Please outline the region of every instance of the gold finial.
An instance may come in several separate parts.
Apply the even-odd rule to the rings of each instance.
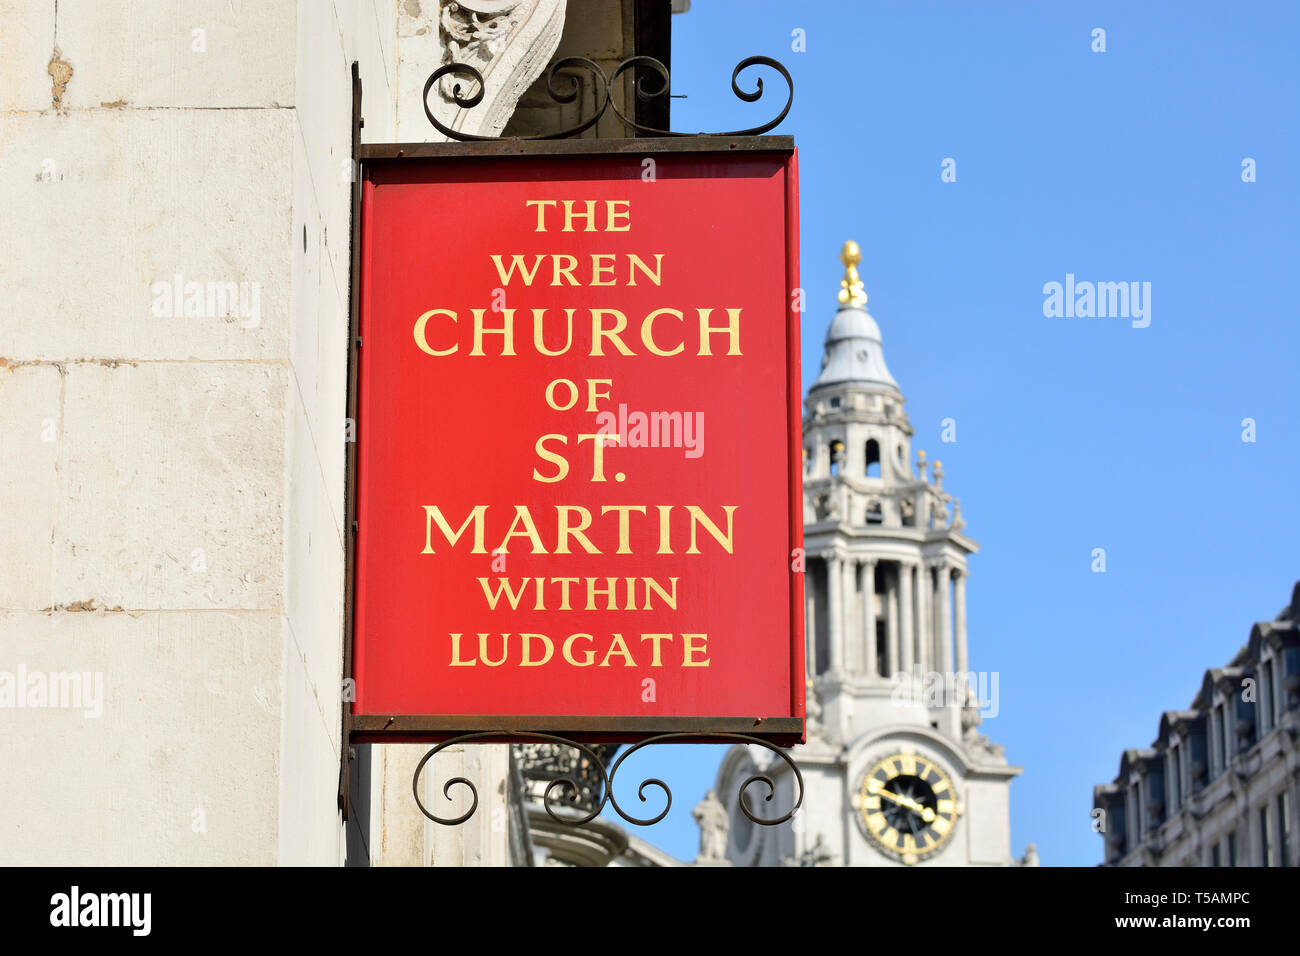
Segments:
[[[845,275],[837,298],[840,303],[856,307],[863,306],[867,303],[867,297],[857,267],[861,259],[860,251],[856,242],[849,240],[844,244],[840,258],[845,267]]]

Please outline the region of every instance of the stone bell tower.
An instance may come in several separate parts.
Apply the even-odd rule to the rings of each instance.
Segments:
[[[824,710],[820,718],[825,733],[852,737],[883,688],[891,687],[899,675],[964,674],[968,669],[966,610],[967,557],[978,547],[965,533],[958,500],[944,490],[942,463],[918,450],[913,471],[911,447],[913,432],[904,407],[904,398],[885,362],[880,329],[866,308],[867,298],[857,267],[861,254],[851,240],[841,253],[846,272],[838,294],[839,306],[827,332],[821,372],[808,393],[804,421],[806,551],[809,556],[807,649],[808,675]],[[960,738],[963,698],[949,693],[929,708],[926,720],[951,737]]]
[[[745,778],[764,763],[758,749],[732,748],[720,768],[717,791],[730,799],[732,829],[727,854],[733,863],[759,865],[785,863],[1010,865],[1008,784],[1020,772],[977,729],[983,718],[998,713],[997,673],[970,671],[966,608],[967,560],[979,547],[966,535],[958,501],[944,488],[942,463],[910,448],[913,435],[902,393],[884,359],[880,328],[867,310],[858,246],[850,241],[843,247],[839,306],[826,334],[822,368],[806,399],[803,423],[807,662],[809,741],[793,753],[805,778],[803,821],[774,828],[756,827],[740,812],[735,795]],[[792,801],[793,778],[778,760],[765,769]]]

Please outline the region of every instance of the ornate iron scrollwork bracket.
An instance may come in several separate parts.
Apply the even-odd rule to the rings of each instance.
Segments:
[[[653,736],[631,745],[606,769],[600,756],[588,745],[563,737],[544,733],[509,731],[489,731],[457,736],[433,747],[419,762],[412,779],[413,793],[420,811],[434,823],[450,826],[462,824],[473,816],[479,805],[478,791],[473,782],[464,777],[451,777],[441,787],[443,795],[451,801],[453,787],[466,787],[472,802],[468,810],[457,816],[441,817],[429,810],[421,797],[420,780],[425,767],[438,753],[449,747],[476,742],[541,742],[573,748],[582,754],[582,767],[599,775],[598,799],[589,799],[585,808],[576,813],[572,803],[557,803],[564,795],[576,799],[585,792],[575,774],[550,779],[543,792],[543,806],[549,816],[559,824],[578,826],[594,821],[608,803],[627,824],[649,826],[664,820],[672,806],[672,792],[664,780],[654,777],[643,779],[636,792],[641,803],[647,802],[647,790],[654,787],[663,792],[664,808],[653,816],[641,818],[628,813],[614,796],[613,783],[619,769],[629,756],[646,747],[669,743],[735,743],[758,746],[774,753],[789,767],[797,784],[796,798],[789,811],[774,817],[754,813],[747,804],[746,793],[752,784],[766,784],[767,792],[762,801],[769,804],[776,795],[776,782],[766,773],[752,774],[741,783],[738,795],[738,807],[751,822],[764,826],[775,826],[790,820],[802,804],[804,782],[798,766],[784,750],[764,739],[741,734],[719,733],[670,733]],[[557,813],[557,806],[566,806],[569,812]]]
[[[733,70],[731,85],[734,95],[744,102],[757,102],[765,94],[762,76],[756,77],[753,91],[742,89],[738,82],[741,73],[752,67],[764,66],[775,70],[787,84],[787,100],[778,116],[766,123],[749,129],[712,133],[692,134],[659,129],[636,122],[623,112],[611,97],[612,84],[628,71],[642,67],[651,71],[659,81],[647,85],[645,76],[635,78],[633,84],[637,98],[643,102],[670,95],[670,76],[668,68],[659,60],[648,56],[634,56],[624,61],[608,76],[598,64],[588,58],[573,56],[563,58],[552,64],[546,75],[547,92],[555,102],[565,105],[577,101],[583,91],[583,80],[578,70],[589,73],[595,92],[596,107],[592,116],[573,126],[542,135],[519,138],[532,140],[561,139],[577,135],[593,127],[610,108],[625,127],[650,135],[668,137],[700,135],[731,136],[759,135],[773,129],[783,121],[792,108],[794,87],[790,73],[778,60],[764,56],[751,56],[741,61]],[[424,85],[422,100],[426,116],[432,125],[445,136],[458,141],[485,141],[503,138],[464,133],[443,124],[429,107],[428,98],[430,91],[445,77],[469,80],[473,94],[464,95],[460,82],[453,82],[449,96],[460,109],[470,109],[482,102],[485,87],[483,76],[473,65],[452,62],[434,71]],[[562,71],[567,71],[568,89],[557,88],[556,82]]]

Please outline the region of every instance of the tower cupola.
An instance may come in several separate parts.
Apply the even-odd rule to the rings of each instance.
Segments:
[[[867,296],[857,267],[861,257],[858,245],[851,240],[845,243],[840,258],[845,267],[845,274],[838,294],[839,308],[827,331],[821,372],[809,391],[810,395],[829,386],[853,384],[875,390],[885,390],[899,393],[899,388],[884,360],[880,329],[866,308]]]

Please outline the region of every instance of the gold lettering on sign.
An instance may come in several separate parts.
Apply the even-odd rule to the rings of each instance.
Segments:
[[[733,380],[746,322],[742,307],[656,296],[665,283],[665,255],[616,234],[633,232],[632,200],[562,196],[526,200],[518,213],[532,248],[498,251],[462,266],[483,287],[481,299],[427,309],[416,316],[405,346],[433,358],[524,359],[491,367],[503,380],[527,367],[536,378],[536,399],[548,432],[526,435],[535,460],[519,467],[518,481],[537,492],[532,503],[421,504],[425,556],[432,572],[452,571],[473,555],[493,555],[456,584],[481,594],[486,630],[447,632],[446,659],[451,667],[476,668],[475,678],[516,668],[537,668],[539,677],[558,668],[606,668],[614,676],[628,669],[707,668],[728,653],[731,667],[745,649],[724,639],[711,647],[709,632],[683,630],[692,626],[691,588],[679,589],[681,575],[628,574],[650,568],[601,559],[606,555],[678,558],[656,564],[659,571],[712,571],[736,554],[738,505],[714,500],[676,503],[591,500],[593,490],[617,488],[641,460],[621,449],[639,447],[636,428],[623,435],[602,425],[602,416],[621,401],[619,373],[628,357],[679,360],[711,358],[726,382]],[[583,624],[594,631],[546,628],[544,614],[557,611],[600,615]],[[542,576],[532,556],[569,556],[568,575]],[[654,412],[650,427],[663,435],[680,433],[682,413]],[[879,785],[874,781],[866,806],[884,830]],[[643,289],[623,303],[608,288]],[[571,293],[580,306],[554,305],[573,289],[603,291]],[[566,357],[600,359],[606,362],[551,362]],[[529,296],[546,296],[549,306],[527,301]],[[501,625],[536,629],[500,631]]]

